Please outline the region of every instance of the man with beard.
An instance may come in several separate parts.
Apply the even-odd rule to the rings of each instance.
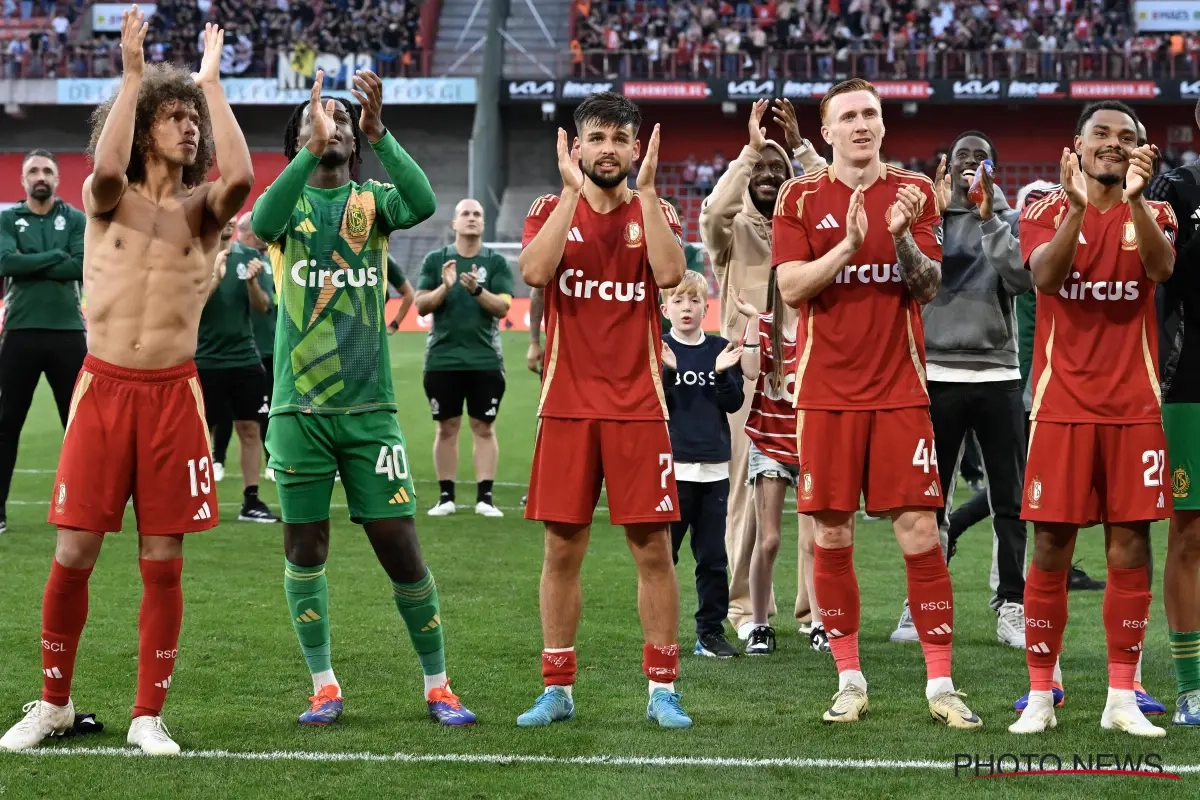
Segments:
[[[8,528],[5,506],[17,457],[19,437],[41,375],[46,374],[62,424],[66,427],[71,392],[87,351],[80,301],[85,215],[54,195],[59,181],[58,166],[53,154],[45,150],[32,150],[22,163],[22,182],[27,199],[0,213],[0,274],[4,282],[4,325],[0,340],[0,534]]]
[[[1170,204],[1146,200],[1142,194],[1153,174],[1154,148],[1138,145],[1137,118],[1128,106],[1112,100],[1086,106],[1078,121],[1073,149],[1063,148],[1059,190],[1025,207],[1019,224],[1022,254],[1038,290],[1034,384],[1023,518],[1035,522],[1035,556],[1026,581],[1025,604],[1027,627],[1035,641],[1026,649],[1031,691],[1022,718],[1008,729],[1013,733],[1037,733],[1055,727],[1054,671],[1066,626],[1068,572],[1079,528],[1103,522],[1108,572],[1103,608],[1108,657],[1108,695],[1100,726],[1146,737],[1163,737],[1166,731],[1151,724],[1137,704],[1135,679],[1151,602],[1148,564],[1150,522],[1172,515],[1161,411],[1154,292],[1173,275],[1177,224]]]
[[[949,147],[949,172],[943,155],[933,185],[942,214],[943,236],[942,282],[937,297],[923,308],[928,382],[940,485],[947,507],[937,512],[940,526],[945,530],[968,433],[975,433],[986,470],[1000,579],[992,605],[997,614],[998,641],[1021,650],[1026,646],[1023,607],[1026,530],[1020,516],[1025,440],[1014,298],[1032,289],[1030,274],[1023,268],[1015,225],[1016,218],[983,162],[998,162],[994,144],[982,131],[970,130],[960,134]],[[918,641],[918,634],[907,605],[892,641]],[[968,190],[977,174],[984,195],[977,205],[970,200]]]
[[[678,672],[678,596],[669,525],[680,518],[661,372],[658,289],[678,286],[686,269],[679,219],[668,202],[658,197],[655,185],[660,137],[657,124],[650,136],[633,191],[626,186],[631,164],[643,153],[638,138],[641,109],[622,95],[607,91],[590,96],[574,112],[577,137],[569,149],[566,131],[558,129],[558,165],[563,184],[561,194],[538,197],[527,214],[519,263],[525,282],[532,287],[544,287],[548,340],[526,517],[545,523],[545,552],[540,594],[544,646],[541,662],[545,691],[516,722],[521,727],[545,726],[574,717],[575,641],[582,605],[580,572],[602,483],[606,486],[612,524],[622,526],[638,571],[638,607],[644,635],[643,670],[650,683],[646,716],[665,729],[691,726],[673,685]]]
[[[290,617],[313,681],[309,707],[298,717],[301,726],[336,723],[343,711],[342,690],[331,664],[330,599],[325,570],[330,541],[330,502],[335,476],[340,472],[351,520],[361,525],[389,580],[394,602],[421,664],[428,715],[443,726],[473,725],[477,718],[458,701],[448,682],[437,584],[422,557],[414,522],[416,503],[410,466],[397,416],[385,316],[387,246],[390,232],[413,227],[433,215],[437,200],[423,171],[382,123],[383,83],[371,70],[355,72],[352,93],[362,106],[357,112],[348,101],[321,97],[324,73],[318,70],[310,101],[294,108],[284,132],[284,152],[289,164],[255,204],[252,214],[253,233],[267,244],[271,261],[286,270],[277,279],[279,312],[276,336],[275,375],[267,449],[275,473],[284,524],[285,590]],[[381,161],[391,183],[354,180],[362,147],[360,131]]]
[[[722,337],[739,342],[747,322],[739,315],[735,301],[739,296],[756,308],[766,308],[771,254],[771,224],[779,187],[793,176],[792,159],[782,146],[767,137],[761,124],[770,102],[762,100],[755,102],[749,119],[750,141],[724,173],[703,205],[700,215],[701,237],[709,254],[720,289]],[[755,546],[757,526],[753,488],[747,484],[750,441],[744,429],[754,394],[754,382],[746,382],[744,406],[729,418],[732,450],[726,542],[730,574],[729,621],[742,640],[746,640],[753,625],[749,583],[750,565]],[[826,163],[800,134],[794,110],[788,100],[781,100],[771,109],[776,122],[783,129],[788,147],[799,160],[805,174],[825,168]],[[798,556],[798,588],[794,614],[806,634],[804,624],[815,611],[809,596],[811,567],[801,550]],[[773,595],[769,613],[776,613]]]
[[[56,548],[42,604],[43,695],[0,741],[0,750],[25,750],[75,725],[71,686],[80,638],[88,616],[89,579],[107,533],[120,531],[130,498],[137,518],[139,567],[144,589],[138,623],[137,691],[127,741],[149,755],[179,755],[180,748],[165,728],[161,715],[175,667],[184,606],[181,580],[184,533],[213,529],[218,522],[207,429],[195,363],[199,319],[207,299],[221,232],[249,196],[254,181],[250,154],[219,80],[224,31],[210,22],[204,29],[204,55],[198,73],[144,62],[145,16],[135,5],[123,14],[121,36],[123,73],[117,93],[92,113],[91,173],[81,187],[86,214],[84,287],[88,300],[88,352],[74,389],[48,517],[57,528]],[[206,180],[215,159],[220,165],[220,178]]]

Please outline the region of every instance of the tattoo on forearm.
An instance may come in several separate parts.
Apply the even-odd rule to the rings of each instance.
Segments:
[[[936,296],[940,283],[940,263],[930,259],[920,251],[910,233],[906,233],[902,238],[894,239],[896,253],[901,269],[901,275],[910,294],[920,303],[927,303]]]

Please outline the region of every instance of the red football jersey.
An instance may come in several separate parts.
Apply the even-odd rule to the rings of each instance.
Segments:
[[[823,410],[868,410],[925,406],[930,402],[925,386],[925,351],[921,309],[903,283],[893,240],[886,226],[900,186],[910,184],[920,188],[924,202],[910,230],[918,247],[931,260],[942,261],[940,215],[936,210],[931,181],[923,175],[883,164],[879,179],[863,192],[868,225],[865,241],[833,283],[799,307],[796,408]],[[814,262],[844,239],[846,214],[853,189],[836,179],[831,165],[826,170],[792,180],[781,187],[773,219],[772,267],[791,261]]]
[[[757,329],[748,327],[742,343],[757,339],[760,346],[760,372],[745,425],[747,435],[760,451],[781,464],[798,465],[797,416],[794,407],[795,372],[797,349],[795,336],[788,338],[786,331],[782,332],[781,343],[784,358],[783,387],[775,387],[772,380],[774,361],[771,349],[771,330],[773,323],[773,314],[759,315]]]
[[[1123,202],[1103,213],[1090,204],[1086,208],[1072,271],[1058,294],[1037,293],[1031,419],[1067,423],[1157,423],[1161,420],[1155,285],[1147,276],[1138,252],[1136,235],[1129,205]],[[1020,247],[1027,268],[1034,249],[1051,241],[1070,206],[1066,193],[1060,189],[1025,207],[1019,222]],[[1169,203],[1150,201],[1159,225],[1173,243],[1178,225]]]
[[[574,214],[563,255],[553,280],[545,287],[545,313],[547,340],[539,416],[582,419],[663,420],[667,415],[660,370],[661,324],[658,289],[649,262],[645,242],[642,205],[638,192],[632,192],[627,202],[608,214],[599,214],[581,197]],[[536,236],[560,199],[548,194],[535,200],[525,220],[522,243],[526,247]],[[658,201],[678,241],[682,242],[682,228],[672,205]]]

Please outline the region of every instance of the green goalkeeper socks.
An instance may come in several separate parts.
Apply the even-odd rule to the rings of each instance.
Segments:
[[[438,675],[445,672],[444,647],[437,590],[432,574],[427,570],[425,576],[421,581],[411,584],[392,582],[395,604],[406,626],[412,643],[419,657],[423,672],[427,676]]]
[[[284,586],[293,625],[310,672],[314,675],[331,670],[330,631],[328,616],[329,598],[324,564],[307,568],[295,565],[285,560]]]
[[[1179,693],[1200,689],[1200,631],[1186,632],[1180,632],[1170,631],[1169,635],[1170,647],[1176,674]]]

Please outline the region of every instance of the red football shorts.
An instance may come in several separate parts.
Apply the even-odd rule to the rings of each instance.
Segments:
[[[1072,524],[1084,527],[1102,522],[1116,523],[1166,519],[1172,515],[1171,476],[1167,465],[1165,433],[1160,423],[1121,425],[1075,424],[1051,422],[1035,422],[1031,424],[1028,460],[1026,466],[1022,515],[1023,520]]]
[[[120,531],[127,502],[132,497],[140,535],[173,535],[210,529],[218,525],[218,511],[211,465],[212,461],[201,388],[193,362],[158,370],[137,370],[114,366],[88,355],[76,381],[51,501],[49,522],[60,527],[100,533]]]
[[[797,507],[800,514],[827,511],[853,512],[858,510],[861,496],[865,496],[865,509],[873,514],[899,508],[939,508],[943,505],[930,415],[927,406],[900,409],[853,411],[798,410],[797,426],[800,472],[797,490]]]
[[[679,519],[678,502],[669,432],[665,421],[637,421],[543,418],[539,421],[525,518],[538,521],[585,525],[591,523],[603,482],[606,487],[612,524],[661,523],[665,526]]]

